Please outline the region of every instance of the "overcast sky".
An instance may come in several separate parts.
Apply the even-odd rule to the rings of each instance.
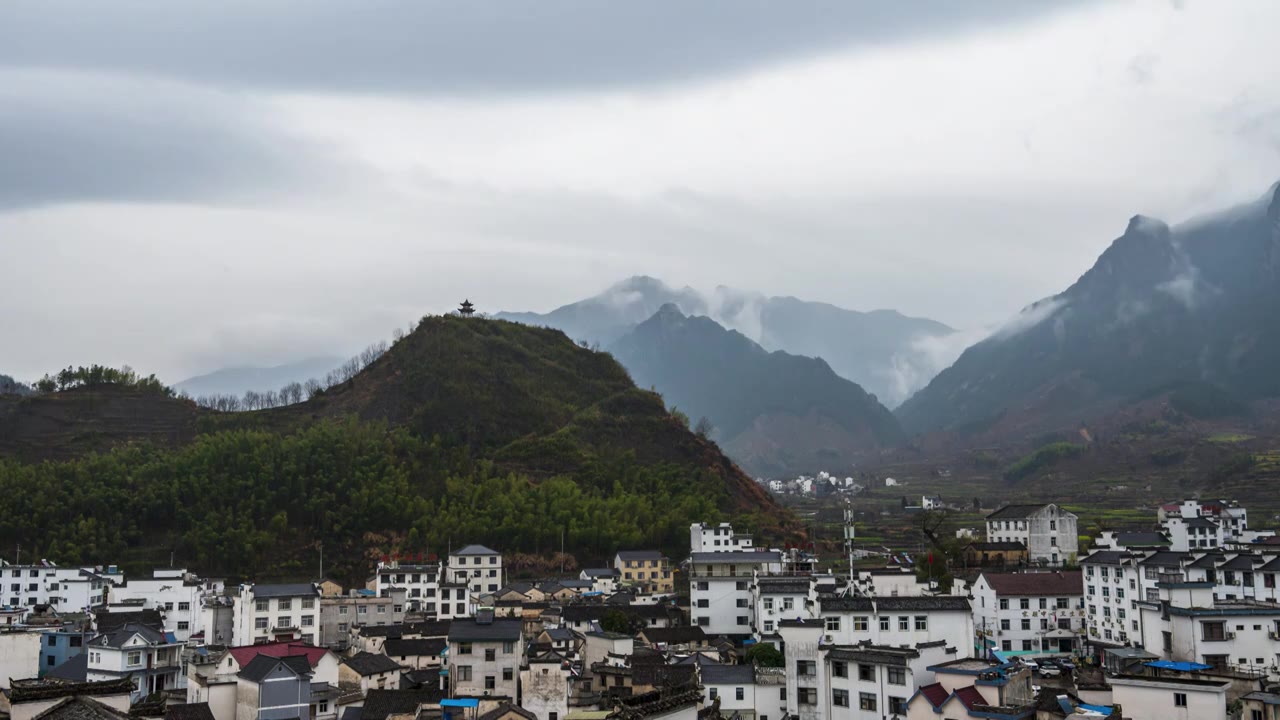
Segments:
[[[802,2],[732,0],[383,2],[14,0],[0,4],[0,371],[26,380],[70,363],[126,364],[172,381],[227,365],[279,363],[312,354],[348,354],[424,313],[446,311],[467,295],[483,310],[548,310],[638,273],[707,290],[720,284],[868,309],[888,307],[967,329],[992,324],[1073,282],[1137,212],[1173,220],[1256,197],[1280,177],[1280,74],[1274,43],[1280,4],[1269,0]]]

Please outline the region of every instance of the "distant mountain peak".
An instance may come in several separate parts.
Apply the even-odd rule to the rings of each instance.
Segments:
[[[1155,236],[1161,236],[1168,237],[1170,230],[1169,225],[1162,220],[1139,214],[1133,216],[1129,221],[1125,231],[1125,235],[1135,234],[1133,233]]]

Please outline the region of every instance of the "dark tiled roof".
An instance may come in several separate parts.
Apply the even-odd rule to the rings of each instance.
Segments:
[[[618,570],[611,568],[587,568],[582,571],[588,578],[605,577],[613,577],[618,575]]]
[[[58,680],[36,679],[12,679],[8,697],[12,703],[28,702],[74,696],[95,696],[129,694],[135,687],[130,677],[110,680],[86,682],[66,682]]]
[[[660,663],[651,663],[633,664],[632,671],[633,684],[638,685],[662,686],[668,687],[693,681],[698,668],[692,665],[672,665]]]
[[[674,614],[679,615],[674,609],[661,605],[600,605],[575,604],[562,606],[560,615],[565,622],[586,622],[602,619],[611,612],[619,611],[629,616],[651,619],[671,618]]]
[[[969,710],[973,710],[976,707],[988,706],[987,699],[977,690],[975,686],[971,685],[965,687],[957,688],[953,691],[953,695]]]
[[[754,683],[754,668],[750,665],[707,664],[700,667],[701,677],[703,684],[734,685],[750,685]]]
[[[1184,520],[1187,527],[1199,527],[1216,528],[1218,524],[1211,520],[1202,516],[1198,516]]]
[[[530,720],[538,720],[535,714],[518,706],[508,703],[503,703],[494,709],[478,717],[477,720],[498,720],[501,718],[506,718],[512,715]]]
[[[284,597],[311,596],[318,596],[319,592],[312,583],[290,583],[288,584],[256,584],[252,586],[252,593],[256,599]]]
[[[981,577],[1001,596],[1050,596],[1083,595],[1082,573],[1078,571],[1061,572],[1027,573],[982,573]]]
[[[1099,550],[1084,558],[1079,562],[1083,563],[1114,565],[1120,565],[1125,559],[1129,557],[1128,553],[1116,550]]]
[[[457,551],[454,551],[448,554],[455,556],[493,555],[501,554],[485,546],[476,544],[472,544],[464,547]]]
[[[651,627],[643,629],[642,634],[650,643],[659,644],[701,644],[706,642],[707,638],[706,634],[700,626],[691,625],[689,626],[678,626],[667,628]]]
[[[367,676],[396,671],[400,669],[400,665],[386,655],[377,654],[366,652],[361,652],[354,656],[343,660],[344,664],[361,676]]]
[[[1115,534],[1115,544],[1120,547],[1158,547],[1170,545],[1170,541],[1163,533],[1152,531],[1124,531]]]
[[[363,706],[358,707],[349,707],[345,708],[341,716],[341,720],[362,720]]]
[[[1260,568],[1258,569],[1267,572],[1273,572],[1280,571],[1280,555],[1272,559]]]
[[[158,629],[163,628],[163,618],[158,610],[149,609],[145,610],[133,611],[100,612],[95,614],[94,619],[97,630],[101,633],[109,633],[128,623],[145,625]]]
[[[1024,519],[1038,512],[1047,506],[1047,504],[1025,505],[1008,505],[997,510],[986,516],[986,520],[1005,520]]]
[[[1146,565],[1164,567],[1180,567],[1184,561],[1190,559],[1190,554],[1184,552],[1162,551],[1158,551],[1140,562],[1141,565]]]
[[[48,678],[80,682],[86,682],[88,653],[81,653],[68,659],[47,673],[44,677]]]
[[[34,720],[123,720],[129,717],[128,713],[119,711],[92,698],[81,696],[74,696],[65,699],[34,716]]]
[[[663,559],[664,555],[659,550],[627,550],[625,551],[618,551],[616,554],[617,559],[624,561],[658,561]]]
[[[419,706],[438,704],[445,696],[445,691],[434,688],[412,690],[392,690],[370,689],[365,699],[361,720],[385,720],[389,715],[414,714]]]
[[[919,694],[923,695],[934,709],[939,708],[950,696],[940,683],[935,683],[919,687]]]
[[[1258,556],[1242,554],[1235,557],[1221,565],[1219,569],[1228,570],[1238,570],[1249,571],[1253,569],[1255,565],[1262,562],[1262,558]]]
[[[1225,555],[1217,554],[1206,554],[1190,564],[1189,567],[1200,568],[1214,568],[1225,560]]]
[[[557,628],[551,628],[544,631],[549,639],[553,642],[559,642],[572,641],[574,638],[574,632],[568,628],[561,627]]]
[[[976,551],[983,552],[1002,551],[1006,552],[1013,551],[1026,551],[1025,545],[1020,542],[1006,542],[975,542],[970,544],[969,547]]]
[[[300,677],[309,677],[311,673],[311,667],[306,656],[301,655],[279,658],[261,654],[254,657],[239,673],[238,677],[255,682],[260,682],[270,674],[277,666],[282,664],[289,668],[292,672]]]
[[[447,640],[443,638],[426,638],[414,639],[390,638],[384,642],[383,653],[388,657],[415,656],[439,656],[447,646]]]
[[[201,703],[191,703],[172,705],[166,707],[164,716],[164,720],[215,720],[207,701]]]
[[[163,644],[169,642],[164,633],[149,625],[133,623],[126,623],[113,631],[98,636],[91,641],[91,645],[100,647],[121,648],[136,635],[141,636],[148,644]]]
[[[697,552],[691,553],[691,561],[696,564],[701,563],[776,563],[781,562],[781,554],[775,551],[732,551],[728,552]]]
[[[475,642],[496,641],[515,641],[520,639],[523,623],[518,620],[495,620],[490,624],[481,624],[472,619],[459,619],[451,622],[448,634],[449,641]]]
[[[919,657],[919,653],[916,649],[872,646],[864,647],[834,647],[827,653],[830,658],[848,662],[900,666],[906,666],[910,659]]]
[[[822,610],[871,612],[874,608],[876,612],[902,610],[936,610],[969,611],[971,607],[969,601],[963,596],[892,596],[873,599],[862,597],[824,597],[819,599]]]

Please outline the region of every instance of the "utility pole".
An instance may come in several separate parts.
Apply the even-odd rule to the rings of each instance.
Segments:
[[[319,574],[318,579],[322,581],[324,579],[323,548],[323,543],[319,541],[318,545],[319,553]]]

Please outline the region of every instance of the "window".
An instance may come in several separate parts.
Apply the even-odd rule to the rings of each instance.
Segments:
[[[176,629],[179,631],[185,631],[189,629],[189,621],[178,621],[176,624]]]
[[[863,681],[874,682],[876,678],[875,673],[875,666],[867,664],[858,664],[858,680]]]
[[[502,671],[502,676],[504,681],[511,681],[513,678],[514,669],[510,667],[504,667]]]
[[[816,688],[806,688],[802,687],[797,689],[797,701],[799,705],[817,705],[817,692]]]
[[[472,680],[472,670],[471,666],[458,666],[454,669],[457,671],[457,679],[460,681],[466,681],[468,682]]]
[[[999,598],[999,609],[1004,610],[1009,609],[1009,600],[1006,598]]]
[[[709,608],[709,599],[705,598],[698,598],[696,606],[700,608]]]
[[[141,665],[141,651],[130,651],[127,656],[127,665],[132,666]]]
[[[1174,693],[1174,707],[1187,707],[1187,697],[1185,693]]]
[[[255,629],[264,630],[268,628],[268,618],[263,617],[255,618]]]
[[[1020,621],[1020,626],[1021,630],[1031,630],[1031,623],[1030,619],[1025,618]]]
[[[774,607],[774,603],[772,598],[765,598],[763,601],[763,608],[767,611],[772,611]]]
[[[745,608],[749,607],[749,598],[737,598],[736,602],[736,606],[740,608]]]
[[[338,611],[340,615],[345,615],[349,614],[349,607],[344,605],[339,607]]]
[[[512,654],[515,650],[515,645],[514,641],[504,641],[502,650],[503,654]]]
[[[74,635],[69,638],[69,643],[70,647],[82,647],[82,637],[78,635]]]
[[[1011,619],[1005,618],[1000,620],[1000,629],[1006,631],[1011,629]]]
[[[255,612],[263,613],[269,611],[269,600],[257,600],[255,603]]]
[[[47,643],[49,647],[56,647],[57,643],[57,635],[50,634],[47,638]]]
[[[910,631],[910,616],[899,616],[898,621],[898,625],[899,631]]]
[[[704,581],[699,581],[697,584],[697,590],[702,591],[706,591],[710,588],[708,582]],[[772,600],[766,600],[766,607],[772,609]]]
[[[849,707],[849,695],[846,690],[838,689],[834,689],[832,692],[832,702],[834,706],[841,707]]]
[[[468,655],[472,654],[472,647],[471,643],[458,643],[458,655]]]
[[[313,627],[315,618],[314,615],[305,615],[301,617],[301,626],[305,628],[306,627]]]
[[[738,581],[736,584],[736,590],[741,591],[745,591],[748,589],[747,585],[749,584],[745,581]]]
[[[310,609],[314,609],[315,605],[315,598],[302,598],[301,601],[301,608],[305,610]]]
[[[794,609],[794,599],[790,597],[784,597],[783,600],[783,611],[789,611]]]
[[[496,659],[496,648],[486,648],[484,651],[484,657],[486,662],[494,662]]]
[[[890,618],[887,616],[879,616],[879,627],[880,631],[885,632],[890,631]]]
[[[875,695],[870,693],[859,693],[859,709],[866,711],[875,711],[877,704]]]
[[[1020,598],[1019,603],[1020,609],[1025,610],[1030,608],[1029,598]]]
[[[906,684],[906,669],[902,667],[895,667],[887,667],[887,683],[889,684],[902,686]]]
[[[281,628],[286,628],[291,626],[291,619],[287,616],[281,616],[277,618],[276,627]]]
[[[1039,606],[1039,609],[1047,609],[1047,598],[1041,597],[1038,602]]]
[[[718,696],[718,688],[712,687],[708,690],[709,695],[709,699],[714,701]]]
[[[903,716],[907,714],[907,698],[891,696],[888,698],[889,712],[896,715]]]
[[[357,607],[357,615],[366,615],[369,608],[365,605],[361,605]]]
[[[857,616],[853,618],[853,628],[855,632],[866,632],[868,629],[868,618],[865,616]],[[837,624],[837,631],[839,628]]]
[[[278,607],[279,611],[287,611],[291,610],[292,601],[288,598],[283,598],[278,601]]]
[[[346,632],[348,628],[348,627],[347,623],[339,623],[338,626],[338,630],[341,632]]]
[[[797,674],[801,676],[812,676],[816,675],[816,661],[810,660],[799,660],[797,663]]]
[[[1202,622],[1202,640],[1211,641],[1225,640],[1225,630],[1223,622],[1220,621],[1216,622]]]
[[[1022,645],[1021,649],[1024,651],[1029,651],[1033,650],[1032,640],[1023,639],[1021,645]]]
[[[179,602],[178,605],[178,610],[181,612],[186,612],[190,611],[190,602]]]
[[[914,627],[916,631],[926,631],[928,628],[928,620],[927,616],[914,616]]]
[[[748,616],[737,616],[737,625],[744,626],[748,625],[749,621]]]
[[[834,677],[845,678],[848,676],[847,663],[843,661],[832,661],[832,673]]]
[[[829,632],[838,632],[840,629],[840,617],[827,617],[825,620],[825,629]]]
[[[745,693],[744,688],[738,686],[735,690],[735,699],[742,702],[745,698]]]

